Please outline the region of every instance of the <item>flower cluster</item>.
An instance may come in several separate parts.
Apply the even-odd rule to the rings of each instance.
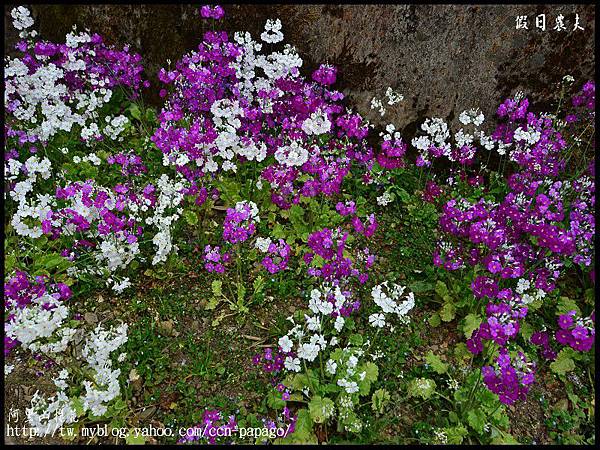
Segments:
[[[262,54],[263,44],[254,41],[248,33],[235,33],[232,41],[226,32],[206,32],[198,49],[184,56],[171,70],[160,70],[159,79],[170,88],[160,92],[167,99],[159,117],[160,125],[151,139],[165,155],[167,161],[192,182],[201,181],[207,185],[219,172],[238,171],[241,165],[252,165],[258,168],[261,178],[269,183],[273,202],[284,210],[298,203],[301,197],[330,196],[339,192],[341,184],[353,161],[362,164],[372,159],[372,151],[365,139],[368,128],[359,115],[349,113],[338,103],[344,96],[328,87],[335,82],[336,69],[330,66],[322,66],[313,73],[313,82],[303,78],[298,71],[303,62],[292,47],[286,45],[283,50]],[[281,20],[268,20],[261,38],[264,42],[273,43],[282,41]]]
[[[224,17],[225,13],[223,8],[219,5],[212,6],[208,5],[205,5],[200,8],[201,17],[206,19],[211,18],[217,20],[219,20]]]
[[[595,333],[595,313],[592,313],[591,316],[586,318],[578,317],[575,310],[571,310],[565,314],[560,315],[558,319],[558,324],[560,329],[556,332],[556,340],[563,345],[567,345],[576,350],[582,352],[589,351],[592,347],[594,343]]]
[[[483,269],[473,280],[471,287],[474,297],[488,300],[485,319],[467,342],[468,349],[476,354],[483,350],[483,341],[491,340],[504,348],[508,342],[517,338],[521,321],[528,315],[530,303],[541,301],[556,288],[558,279],[569,265],[576,264],[585,269],[591,266],[594,252],[593,241],[595,221],[593,216],[595,185],[589,170],[569,178],[566,173],[566,142],[558,129],[559,121],[542,114],[538,116],[528,111],[529,105],[527,99],[518,97],[505,100],[498,109],[498,115],[508,121],[498,125],[492,137],[512,148],[507,158],[516,164],[516,169],[506,180],[507,193],[498,202],[488,198],[475,201],[464,198],[451,198],[443,207],[439,222],[445,237],[439,243],[434,256],[434,264],[449,270],[461,269],[469,265]],[[557,341],[582,351],[590,349],[593,342],[593,326],[578,326],[572,335],[570,315],[563,315],[558,321],[566,327],[557,332]],[[543,356],[551,359],[556,355],[542,335],[536,335],[536,345],[543,345]],[[438,126],[435,131],[441,136],[444,127]],[[466,115],[462,123],[474,120]],[[592,85],[588,84],[586,89],[589,94]]]
[[[207,245],[204,250],[203,258],[205,262],[205,268],[208,272],[225,273],[225,265],[230,261],[231,257],[230,253],[226,251],[222,251],[219,246],[215,246]]]
[[[256,223],[260,222],[260,218],[258,213],[258,209],[255,203],[246,201],[236,203],[234,208],[227,209],[226,215],[223,226],[223,239],[232,244],[240,243],[245,241],[256,232]]]
[[[257,238],[255,246],[262,252],[267,254],[262,260],[261,263],[269,273],[273,274],[285,269],[286,268],[290,257],[291,251],[290,245],[282,239],[279,239],[277,243],[272,241],[270,238]]]
[[[518,400],[524,400],[531,384],[533,384],[536,367],[534,363],[528,361],[523,353],[519,352],[511,358],[507,349],[502,347],[497,358],[495,367],[491,366],[485,366],[482,368],[483,380],[490,391],[498,395],[501,402],[505,404],[512,404]]]

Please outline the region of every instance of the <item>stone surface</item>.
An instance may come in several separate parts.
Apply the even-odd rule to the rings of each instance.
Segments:
[[[230,31],[248,30],[257,38],[267,18],[281,18],[286,41],[297,47],[304,60],[306,73],[324,61],[339,66],[338,87],[348,95],[350,104],[377,124],[392,122],[405,132],[412,132],[425,117],[435,116],[454,121],[463,109],[479,107],[489,116],[503,97],[521,89],[544,108],[550,108],[557,92],[557,85],[565,74],[572,74],[579,83],[594,77],[594,33],[595,7],[591,5],[482,5],[476,6],[446,5],[225,5],[226,17],[219,27]],[[156,87],[155,71],[195,47],[210,24],[200,19],[195,5],[32,5],[32,12],[42,36],[52,40],[62,40],[73,24],[102,34],[109,43],[129,44],[145,58],[147,69]],[[389,85],[404,94],[405,100],[389,110],[383,119],[369,108],[373,95],[382,96]],[[6,50],[10,50],[17,35],[10,31],[10,8],[5,8]],[[517,15],[528,15],[528,30],[515,30]],[[539,14],[546,14],[546,31],[535,28],[535,17]],[[555,18],[563,14],[566,31],[554,31]],[[149,103],[161,104],[154,88],[144,95]],[[577,13],[584,31],[573,31]]]

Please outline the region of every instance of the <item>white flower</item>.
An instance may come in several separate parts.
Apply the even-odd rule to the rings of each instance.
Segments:
[[[328,118],[327,114],[320,110],[312,113],[310,117],[305,120],[302,125],[302,130],[308,135],[319,135],[324,134],[329,132],[331,128],[331,123]]]
[[[383,106],[383,102],[375,97],[373,97],[371,101],[371,109],[377,109],[381,116],[384,116],[386,111],[385,107]]]
[[[369,317],[369,323],[374,327],[381,328],[385,326],[385,318],[383,314],[379,313],[377,314],[371,314]]]
[[[289,353],[293,347],[293,343],[290,338],[286,335],[278,340],[278,343],[284,353]]]
[[[345,322],[344,318],[340,315],[339,314],[336,318],[334,325],[334,328],[339,332],[341,331],[343,327]]]
[[[305,343],[300,345],[298,349],[298,356],[300,359],[304,359],[310,362],[316,358],[318,354],[320,349],[319,345],[309,343]]]
[[[317,316],[311,316],[305,315],[306,325],[309,331],[316,331],[320,330],[321,325],[320,322],[320,318]]]
[[[255,247],[264,253],[267,252],[272,241],[271,239],[267,237],[267,238],[258,237],[255,243]]]
[[[377,197],[377,204],[381,206],[385,206],[391,202],[392,200],[391,196],[388,192],[384,192],[382,195]]]
[[[326,364],[326,368],[325,369],[329,374],[334,375],[336,372],[337,368],[337,364],[334,360],[330,359],[329,359]]]
[[[350,368],[355,368],[358,362],[358,358],[353,355],[348,359],[347,366]]]
[[[403,95],[395,91],[390,87],[388,87],[385,94],[388,99],[388,105],[393,105],[403,100]]]
[[[286,357],[284,361],[284,366],[286,370],[296,372],[300,372],[300,359],[298,358]]]

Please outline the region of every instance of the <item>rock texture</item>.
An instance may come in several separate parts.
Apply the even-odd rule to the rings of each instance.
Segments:
[[[339,66],[338,87],[348,95],[351,105],[378,124],[392,122],[409,133],[426,117],[435,116],[454,121],[463,109],[479,107],[489,116],[503,97],[521,89],[544,108],[550,108],[556,95],[558,83],[564,75],[571,74],[580,83],[594,77],[595,6],[591,5],[478,5],[225,5],[226,19],[218,27],[231,31],[248,30],[257,38],[267,18],[281,18],[286,41],[296,46],[304,60],[307,73],[324,61]],[[43,38],[60,41],[73,25],[100,33],[112,44],[129,44],[145,58],[147,69],[156,86],[155,72],[194,47],[201,41],[202,32],[212,26],[199,18],[197,5],[32,5],[31,10]],[[404,94],[405,100],[389,110],[384,119],[369,108],[372,96],[382,96],[389,85]],[[10,31],[10,6],[5,9],[6,52],[14,45],[16,34]],[[528,15],[528,30],[516,30],[516,16]],[[535,28],[535,17],[540,14],[546,15],[546,31]],[[554,31],[556,17],[563,14],[566,31]],[[149,103],[160,104],[154,88],[145,95]],[[576,13],[584,30],[573,31]]]

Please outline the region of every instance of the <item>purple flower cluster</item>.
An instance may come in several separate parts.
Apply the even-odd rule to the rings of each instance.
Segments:
[[[282,238],[277,243],[273,242],[270,243],[266,255],[261,262],[268,272],[272,274],[276,273],[286,268],[290,257],[291,251],[290,247]]]
[[[556,351],[554,351],[550,345],[550,341],[548,333],[539,331],[532,334],[530,341],[534,345],[542,347],[542,354],[541,352],[542,357],[548,360],[555,360],[557,355]]]
[[[333,66],[325,64],[321,64],[317,70],[312,73],[312,79],[318,83],[325,86],[333,85],[335,83],[337,74],[337,68]]]
[[[142,227],[137,225],[135,220],[122,212],[132,204],[143,205],[147,202],[152,206],[156,201],[153,185],[149,184],[139,193],[135,193],[129,185],[116,184],[113,191],[97,188],[91,179],[85,182],[75,182],[68,184],[64,187],[57,187],[55,196],[57,200],[68,202],[66,207],[48,211],[46,217],[41,223],[42,231],[53,239],[57,239],[60,235],[72,236],[74,231],[78,233],[90,232],[90,237],[94,235],[99,236],[114,235],[130,244],[137,242],[143,231]],[[87,208],[85,216],[81,214],[83,207]],[[95,224],[90,220],[96,220]]]
[[[238,202],[234,208],[227,208],[226,215],[223,226],[223,239],[232,244],[240,243],[245,241],[255,233],[256,229],[256,223],[260,221],[255,203],[249,202]]]
[[[299,60],[278,54],[272,58],[283,62],[266,67],[258,68],[254,46],[237,38],[232,43],[226,32],[207,32],[196,50],[186,55],[170,70],[160,70],[159,79],[169,87],[160,92],[167,99],[159,117],[160,125],[151,139],[188,180],[210,179],[217,172],[233,170],[242,164],[259,164],[261,178],[270,184],[272,202],[284,209],[298,203],[301,197],[331,196],[337,193],[353,162],[365,166],[372,162],[373,152],[366,140],[368,125],[359,115],[348,113],[340,103],[344,95],[327,88],[335,82],[336,68],[322,65],[313,75],[314,82],[307,80],[299,74]],[[253,79],[244,70],[253,72],[259,69],[267,71],[267,78],[261,78],[255,88]]]
[[[370,214],[366,219],[366,225],[360,220],[358,216],[354,216],[351,221],[355,232],[363,235],[367,238],[370,238],[375,232],[378,226],[376,219],[374,214]]]
[[[124,176],[138,176],[142,174],[147,172],[147,169],[143,162],[141,157],[133,153],[126,153],[122,152],[115,155],[112,155],[107,158],[107,163],[111,165],[117,165],[121,166],[121,174]]]
[[[496,128],[494,138],[514,147],[509,157],[518,167],[506,180],[508,191],[499,203],[485,198],[475,202],[462,198],[449,200],[443,207],[439,222],[441,231],[446,235],[434,253],[434,264],[447,270],[462,269],[468,265],[480,267],[479,274],[473,281],[471,287],[475,298],[488,299],[485,319],[467,342],[470,351],[478,355],[483,349],[483,341],[492,340],[502,347],[517,337],[520,322],[528,313],[527,305],[535,298],[541,298],[554,290],[566,264],[578,263],[584,270],[592,265],[594,251],[593,238],[595,231],[594,208],[595,185],[591,173],[584,173],[570,179],[565,172],[565,141],[551,119],[528,112],[529,101],[508,99],[498,109],[498,115],[509,120]],[[589,350],[593,341],[593,328],[578,326],[573,336],[569,316],[561,316],[565,327],[557,332],[557,340],[582,351]],[[553,357],[554,352],[543,338],[536,335],[545,357]],[[588,85],[587,92],[593,91]]]
[[[354,215],[356,212],[356,206],[354,201],[349,201],[345,203],[339,202],[336,205],[336,210],[341,216],[345,216]]]
[[[595,333],[595,313],[592,313],[590,317],[585,318],[577,317],[576,311],[572,310],[567,313],[560,315],[558,319],[558,324],[560,328],[556,333],[556,339],[560,344],[569,346],[577,351],[584,352],[590,351],[594,343]]]
[[[263,371],[269,374],[276,374],[282,371],[284,367],[284,361],[286,356],[295,356],[294,352],[286,353],[282,352],[280,348],[274,351],[270,348],[266,348],[262,354],[258,353],[253,356],[252,361],[253,365],[258,366],[260,365]]]
[[[229,252],[221,250],[221,247],[217,246],[206,245],[204,252],[203,258],[205,262],[205,268],[208,272],[225,273],[225,265],[231,260],[231,256]]]
[[[507,349],[503,347],[500,349],[500,353],[496,360],[495,367],[491,366],[486,366],[482,367],[482,373],[484,382],[490,391],[498,395],[501,402],[508,405],[512,404],[518,400],[524,400],[531,384],[533,383],[536,366],[535,363],[528,362],[525,356],[522,352],[518,352],[512,360]]]
[[[208,5],[205,5],[200,8],[201,17],[207,19],[211,18],[217,20],[219,20],[224,17],[225,13],[224,9],[219,5],[212,6]]]
[[[349,235],[348,232],[343,232],[341,228],[334,230],[325,228],[309,235],[308,240],[308,245],[312,252],[306,252],[303,258],[306,264],[311,265],[315,255],[319,256],[324,260],[320,267],[312,266],[308,268],[309,275],[322,278],[326,281],[335,282],[346,281],[354,276],[362,285],[366,282],[368,278],[367,270],[371,267],[374,262],[374,255],[370,254],[368,248],[358,251],[354,262],[350,257],[344,256],[345,251],[349,248],[346,243]]]
[[[386,169],[393,169],[403,167],[405,166],[404,158],[407,148],[407,144],[400,139],[385,139],[381,145],[381,152],[376,155],[376,160],[380,166]]]

